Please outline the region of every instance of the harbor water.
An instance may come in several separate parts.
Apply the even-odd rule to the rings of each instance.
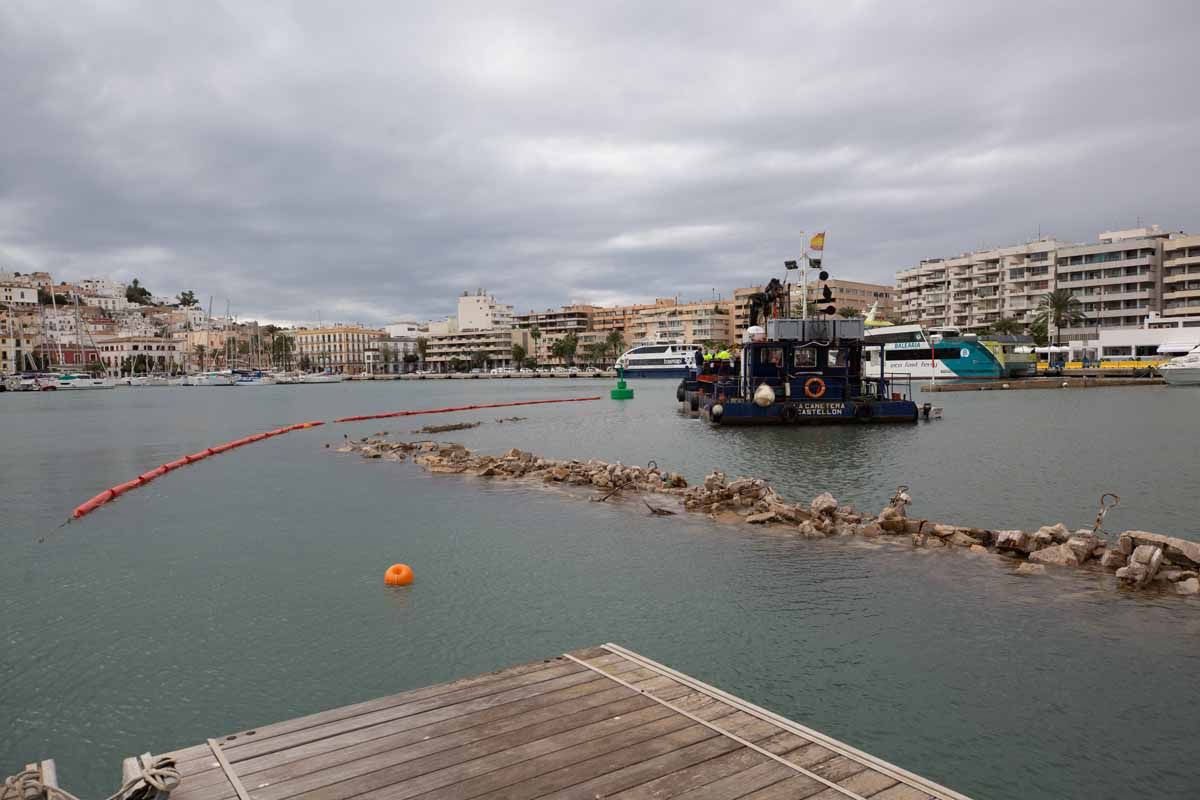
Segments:
[[[1117,591],[1108,577],[1068,569],[1022,578],[997,557],[837,540],[806,541],[775,531],[717,525],[700,516],[653,517],[635,503],[591,503],[584,492],[425,473],[417,467],[335,453],[339,440],[385,431],[410,441],[420,425],[479,420],[481,427],[432,437],[491,453],[517,447],[549,456],[656,464],[698,480],[711,469],[766,478],[789,500],[829,491],[845,504],[876,513],[900,483],[911,487],[913,516],[994,528],[1090,527],[1103,492],[1122,496],[1104,526],[1200,538],[1195,414],[1200,391],[1164,387],[938,394],[923,398],[945,408],[945,419],[919,425],[739,430],[713,428],[675,412],[675,381],[633,381],[634,401],[609,401],[610,381],[556,379],[347,383],[322,386],[139,389],[0,395],[0,483],[5,501],[0,532],[0,770],[8,775],[34,759],[55,757],[64,786],[83,797],[107,796],[119,782],[121,757],[198,743],[208,737],[611,640],[977,798],[1195,797],[1200,661],[1200,600]],[[601,394],[598,401],[331,425],[259,442],[174,472],[62,528],[70,509],[102,489],[203,447],[293,422],[391,410]],[[401,589],[383,587],[383,570],[398,560],[414,566],[416,582]]]

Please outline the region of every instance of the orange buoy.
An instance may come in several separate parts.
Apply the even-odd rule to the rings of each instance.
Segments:
[[[414,577],[412,569],[407,564],[397,563],[388,568],[385,574],[385,584],[391,586],[403,586],[411,584]]]

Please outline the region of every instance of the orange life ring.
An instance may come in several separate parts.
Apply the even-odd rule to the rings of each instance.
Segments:
[[[803,387],[805,395],[812,399],[818,399],[824,396],[826,392],[826,385],[822,378],[814,376],[806,380]]]
[[[388,568],[385,574],[385,584],[393,586],[402,586],[411,584],[414,577],[412,569],[407,564],[397,563]]]

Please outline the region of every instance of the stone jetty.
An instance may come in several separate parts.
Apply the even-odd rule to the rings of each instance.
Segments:
[[[499,456],[477,455],[461,444],[430,441],[403,442],[374,437],[345,441],[336,451],[359,454],[362,458],[413,462],[429,472],[557,484],[602,490],[594,499],[603,501],[617,494],[637,495],[656,514],[701,513],[721,522],[765,526],[806,538],[859,537],[866,539],[905,539],[916,548],[958,548],[969,552],[994,554],[1014,562],[1018,574],[1035,575],[1057,568],[1074,568],[1114,574],[1120,587],[1182,595],[1200,595],[1200,542],[1136,530],[1126,531],[1109,541],[1110,536],[1098,530],[1071,530],[1061,523],[1044,526],[1035,531],[988,529],[941,523],[910,516],[908,508],[913,501],[905,486],[899,488],[889,502],[876,516],[843,505],[829,493],[822,493],[807,504],[788,502],[761,478],[740,477],[730,480],[723,472],[711,471],[700,484],[690,485],[681,474],[664,470],[652,462],[646,467],[607,462],[551,459],[514,448]]]

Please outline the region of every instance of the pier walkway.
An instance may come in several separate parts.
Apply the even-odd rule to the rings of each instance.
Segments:
[[[961,795],[618,646],[607,644],[528,664],[340,708],[229,735],[171,753],[182,772],[181,786],[171,793],[172,800],[319,800],[431,798],[709,798],[785,798],[903,800],[966,800]]]

